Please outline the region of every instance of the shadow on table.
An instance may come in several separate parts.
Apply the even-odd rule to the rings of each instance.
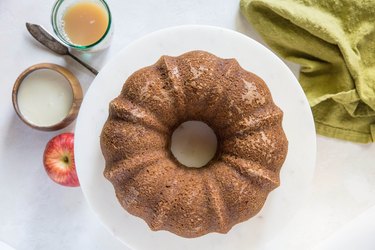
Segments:
[[[68,131],[72,131],[74,125],[70,125],[66,128],[62,130],[56,131],[51,132],[39,131],[30,127],[25,124],[19,119],[15,113],[14,113],[8,124],[4,125],[6,133],[6,136],[1,141],[3,145],[4,151],[3,153],[8,156],[10,161],[8,164],[11,164],[13,171],[24,171],[24,167],[31,168],[30,164],[38,162],[39,163],[37,167],[42,167],[43,165],[42,159],[45,146],[50,139],[56,135]],[[13,163],[19,163],[24,162],[24,164],[12,164]]]

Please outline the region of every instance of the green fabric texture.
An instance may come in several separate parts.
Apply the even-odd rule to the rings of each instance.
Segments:
[[[301,68],[299,81],[309,101],[314,117],[317,133],[327,136],[362,143],[375,142],[375,0],[241,0],[240,4],[242,13],[261,35],[267,44],[279,55],[287,60],[300,64]]]

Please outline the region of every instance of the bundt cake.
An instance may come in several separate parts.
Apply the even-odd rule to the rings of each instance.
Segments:
[[[101,147],[106,163],[104,175],[113,185],[119,202],[128,212],[145,220],[152,230],[167,230],[183,237],[197,237],[212,232],[226,233],[236,224],[249,219],[260,211],[269,192],[279,186],[279,171],[287,155],[288,142],[282,128],[283,113],[274,103],[267,87],[263,80],[254,74],[242,69],[235,59],[222,59],[204,51],[192,51],[176,57],[163,56],[153,65],[138,70],[127,79],[119,96],[109,104],[109,115],[101,134]],[[191,120],[203,121],[214,130],[218,141],[217,153],[214,158],[201,168],[188,168],[177,161],[170,150],[170,141],[173,131],[182,123]]]

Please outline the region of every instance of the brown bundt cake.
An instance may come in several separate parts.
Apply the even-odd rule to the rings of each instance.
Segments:
[[[197,237],[212,232],[226,233],[237,223],[247,220],[259,212],[263,205],[269,192],[279,186],[279,171],[286,157],[288,144],[282,126],[282,111],[275,105],[264,81],[257,76],[241,68],[236,59],[222,59],[203,51],[192,51],[177,57],[163,56],[153,65],[141,69],[132,74],[124,84],[121,94],[110,103],[108,119],[104,126],[101,136],[101,148],[106,161],[104,175],[113,184],[118,200],[128,212],[145,220],[152,230],[167,230],[184,237]],[[170,141],[173,131],[182,123],[190,120],[203,121],[213,129],[218,139],[218,149],[215,157],[202,168],[188,168],[179,163],[172,154],[170,148]]]

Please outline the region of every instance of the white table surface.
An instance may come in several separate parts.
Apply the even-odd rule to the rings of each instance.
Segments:
[[[87,205],[80,188],[66,188],[53,183],[47,176],[43,168],[42,157],[45,145],[50,138],[62,132],[74,130],[74,124],[61,131],[55,132],[39,132],[28,127],[19,120],[12,107],[11,94],[14,81],[23,70],[34,64],[44,62],[56,63],[67,67],[78,77],[85,92],[89,86],[94,77],[79,65],[70,59],[55,55],[34,41],[25,29],[25,22],[38,23],[51,30],[50,13],[53,1],[43,0],[24,1],[0,0],[0,160],[0,240],[17,249],[128,249],[108,232]],[[367,209],[375,205],[375,145],[361,145],[317,136],[317,158],[316,171],[312,188],[304,206],[274,242],[274,249],[310,249],[329,237]],[[113,0],[108,2],[112,11],[115,28],[111,47],[106,51],[89,56],[83,56],[85,60],[100,70],[108,58],[135,39],[155,30],[171,26],[185,24],[202,24],[219,26],[236,30],[260,41],[259,37],[239,14],[238,0],[157,0]],[[291,66],[295,73],[297,67]],[[375,250],[375,238],[373,244]]]

